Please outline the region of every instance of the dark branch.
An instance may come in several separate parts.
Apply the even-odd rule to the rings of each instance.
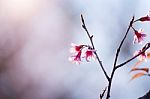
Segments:
[[[107,92],[106,99],[109,99],[110,98],[110,94],[112,82],[115,72],[117,69],[123,66],[137,57],[142,54],[146,52],[145,51],[149,49],[150,47],[150,43],[148,43],[142,48],[141,52],[136,55],[133,57],[118,65],[117,64],[118,59],[120,51],[122,47],[125,40],[126,39],[130,29],[131,28],[135,31],[133,27],[132,28],[133,23],[134,23],[139,20],[134,20],[134,15],[132,19],[133,20],[131,20],[129,25],[128,26],[127,31],[126,31],[124,36],[121,42],[120,43],[119,47],[117,49],[115,56],[113,67],[110,77],[108,75],[105,69],[104,68],[104,67],[97,53],[95,52],[94,52],[101,68],[103,69],[101,70],[105,73],[104,74],[108,81],[108,88],[106,87],[103,91],[101,95],[100,93],[100,99],[101,99],[103,98],[106,91],[107,89]],[[83,28],[86,32],[88,36],[88,37],[90,40],[92,47],[92,49],[96,50],[95,49],[93,41],[93,35],[90,35],[90,34],[85,24],[85,22],[83,16],[81,15],[82,26]],[[147,75],[150,76],[150,74]]]
[[[122,67],[123,66],[137,57],[143,53],[150,48],[150,43],[147,43],[143,48],[143,50],[139,53],[133,57],[122,63],[116,66],[116,69]]]
[[[90,34],[85,24],[85,22],[82,14],[81,15],[82,26],[84,30],[85,30],[89,38],[92,45],[92,48],[95,49],[95,47],[93,41],[93,35],[90,35]],[[110,80],[110,79],[107,73],[106,74],[106,70],[105,70],[101,60],[100,59],[97,53],[95,51],[95,54],[100,66],[101,67],[103,72],[104,72],[104,74],[108,81]]]
[[[100,99],[102,99],[103,98],[107,88],[106,86],[102,93],[101,95],[100,93]]]
[[[148,92],[143,96],[137,99],[150,99],[150,89],[149,92]]]
[[[107,94],[106,99],[109,99],[110,97],[110,93],[112,82],[113,77],[116,70],[117,69],[116,66],[119,54],[122,46],[129,32],[130,28],[131,28],[134,21],[134,15],[132,19],[133,20],[131,20],[126,32],[118,48],[116,53],[113,67],[112,72],[110,78],[110,80],[108,86]]]
[[[114,63],[114,67],[115,67],[117,62],[120,51],[121,48],[129,32],[130,28],[131,28],[134,21],[134,15],[132,19],[133,20],[131,20],[128,28],[123,39],[122,40],[117,50]]]

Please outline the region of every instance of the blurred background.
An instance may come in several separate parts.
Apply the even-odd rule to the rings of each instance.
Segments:
[[[97,52],[102,60],[107,72],[111,71],[116,50],[122,38],[133,15],[137,18],[146,15],[150,8],[150,0],[0,0],[0,99],[99,99],[99,95],[107,84],[107,82],[102,71],[97,62],[93,61],[87,63],[84,61],[79,65],[73,64],[67,60],[70,55],[69,50],[71,43],[82,44],[90,44],[89,40],[85,32],[81,27],[80,15],[83,14],[88,28],[93,37]],[[130,81],[132,74],[128,73],[137,60],[135,60],[129,63],[124,67],[117,70],[113,81],[111,99],[136,99],[146,93],[150,88],[150,78],[146,77],[142,77],[132,81]],[[118,63],[120,63],[133,56],[134,51],[139,49],[144,45],[133,45],[133,31],[130,31],[121,51]],[[148,36],[143,43],[144,44],[149,41],[150,29],[150,22],[145,22],[143,23],[138,23],[133,26],[137,29],[142,28]],[[149,67],[149,60],[140,67],[145,66]]]

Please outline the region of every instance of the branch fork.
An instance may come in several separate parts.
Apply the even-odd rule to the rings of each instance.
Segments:
[[[129,59],[122,63],[118,65],[117,64],[118,57],[120,53],[120,51],[125,40],[126,39],[130,29],[133,28],[133,23],[137,22],[137,20],[135,20],[134,16],[133,16],[129,24],[126,32],[121,42],[120,43],[118,48],[117,49],[115,56],[113,67],[112,71],[109,77],[108,73],[106,72],[106,68],[105,70],[103,63],[102,65],[102,61],[101,61],[99,56],[98,56],[97,52],[94,52],[94,54],[95,54],[99,64],[104,74],[104,75],[106,78],[108,82],[108,87],[105,87],[105,88],[101,94],[100,95],[100,99],[101,99],[105,96],[103,95],[106,94],[106,99],[109,99],[110,98],[110,94],[112,83],[113,78],[115,73],[117,69],[124,66],[129,62],[136,58],[150,48],[150,43],[148,43],[143,47],[141,52]],[[90,35],[90,34],[87,28],[82,14],[81,15],[82,26],[86,33],[89,39],[93,49],[95,50],[95,47],[93,41],[93,35]]]

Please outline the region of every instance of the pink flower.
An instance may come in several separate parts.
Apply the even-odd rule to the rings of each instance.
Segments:
[[[140,51],[137,51],[133,54],[136,55],[140,53],[142,54],[139,55],[138,59],[141,61],[145,60],[146,62],[147,57],[147,53],[145,52],[141,53],[142,51],[143,50],[138,50]]]
[[[69,60],[70,62],[71,60],[74,64],[74,62],[78,64],[82,63],[81,62],[81,58],[85,58],[88,63],[89,59],[94,58],[92,59],[96,59],[95,52],[97,51],[95,50],[90,46],[88,45],[78,45],[72,44],[72,49],[71,47],[70,52],[74,55],[70,57]]]
[[[79,53],[77,52],[81,51],[81,49],[85,46],[83,45],[77,45],[72,43],[72,45],[71,43],[72,48],[70,48],[70,52],[73,53]]]
[[[141,17],[139,20],[143,22],[144,21],[150,21],[150,16],[146,15],[148,16]]]
[[[91,59],[92,57],[92,59],[96,59],[95,52],[97,51],[92,49],[87,49],[85,53],[84,57],[88,63],[90,58]]]
[[[150,13],[149,11],[147,15],[140,18],[139,20],[143,22],[146,21],[150,21]]]
[[[133,43],[142,43],[144,37],[146,37],[146,34],[144,34],[142,29],[139,29],[139,31],[135,30],[135,33]]]
[[[82,51],[80,50],[76,55],[69,58],[69,60],[78,64],[80,64],[81,60],[81,55]]]

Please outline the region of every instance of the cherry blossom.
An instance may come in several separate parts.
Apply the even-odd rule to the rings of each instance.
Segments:
[[[71,46],[73,47],[70,48],[70,52],[73,53],[79,53],[77,52],[81,51],[81,49],[86,45],[77,45],[72,43]]]
[[[69,60],[78,64],[82,63],[81,62],[81,57],[82,51],[81,50],[74,56],[69,57]]]
[[[95,52],[97,51],[92,49],[87,49],[84,56],[87,62],[89,62],[89,59],[96,59]]]
[[[139,31],[135,30],[134,29],[135,33],[133,43],[136,44],[134,43],[138,43],[142,44],[143,38],[146,37],[146,34],[144,34],[142,29],[137,30]]]
[[[78,64],[82,63],[81,62],[81,58],[85,58],[88,63],[89,61],[89,59],[96,59],[96,58],[95,54],[96,50],[92,49],[92,47],[88,45],[84,45],[80,44],[82,45],[71,44],[72,47],[70,48],[70,52],[74,55],[70,57],[69,60],[73,62],[74,64],[74,62]]]
[[[150,21],[150,10],[147,15],[140,18],[139,20],[143,22],[146,21]]]
[[[133,54],[136,55],[138,54],[141,53],[138,58],[140,61],[141,61],[145,60],[146,62],[147,56],[147,52],[140,53],[142,52],[142,50],[138,50],[140,51],[137,51]]]

